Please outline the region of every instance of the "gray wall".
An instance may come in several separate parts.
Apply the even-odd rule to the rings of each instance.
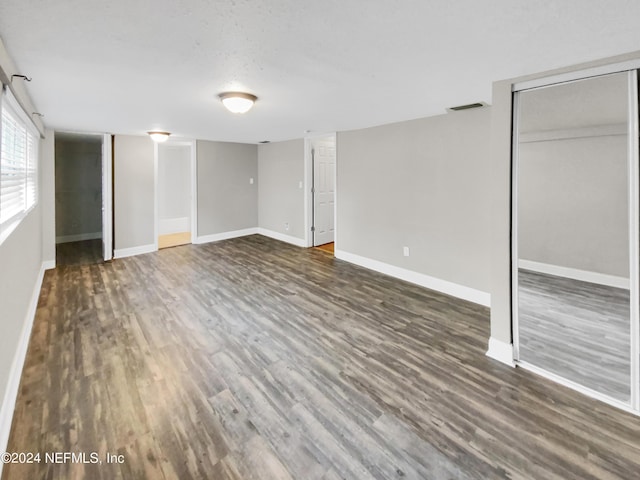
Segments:
[[[53,201],[53,195],[49,197],[42,195],[43,172],[40,168],[39,177],[39,197],[36,205],[5,240],[0,245],[0,402],[4,401],[8,391],[11,370],[19,345],[20,338],[27,318],[33,292],[38,283],[39,273],[43,259],[43,250],[50,254],[55,245],[51,243],[46,249],[43,245],[42,213],[44,201]],[[0,70],[7,77],[18,70],[0,40]],[[53,132],[47,130],[48,140],[40,143],[40,163],[45,155],[48,161],[52,159]],[[27,107],[27,112],[37,111],[28,97],[25,86],[17,82],[15,87],[17,91],[17,96]],[[9,425],[13,411],[0,411],[0,425],[4,427]],[[0,449],[5,449],[7,438],[0,438]],[[44,131],[41,119],[34,117],[36,124]],[[52,174],[53,164],[47,166],[47,173]],[[53,174],[48,180],[53,181]],[[22,372],[14,372],[18,375]]]
[[[42,227],[41,216],[42,198],[38,203],[20,223],[17,227],[0,246],[0,400],[0,404],[7,393],[8,382],[25,323],[32,321],[26,317],[29,310],[31,297],[36,286],[42,262]],[[12,415],[13,412],[0,412],[4,415]],[[8,419],[2,417],[0,424]]]
[[[521,259],[557,266],[629,278],[627,141],[627,135],[617,135],[544,141],[520,144],[518,171],[518,255]]]
[[[88,140],[81,137],[74,139],[65,136],[55,138],[55,216],[56,236],[58,242],[78,240],[80,238],[64,238],[90,234],[95,238],[101,238],[102,232],[102,140]]]
[[[259,191],[258,206],[260,227],[268,230],[300,239],[304,241],[305,236],[304,215],[304,189],[300,187],[300,182],[304,182],[304,139],[297,139],[288,141],[259,145],[258,150]],[[285,223],[289,223],[289,230],[285,228]]]
[[[337,249],[486,292],[490,291],[489,262],[490,176],[489,161],[490,107],[361,130],[337,133]],[[410,257],[403,257],[403,246],[410,247]]]
[[[154,148],[153,143],[148,137],[136,136],[116,135],[114,149],[114,182],[115,242],[114,249],[118,250],[155,244],[154,217],[154,197],[155,193],[154,176]]]
[[[197,141],[197,154],[198,236],[202,236],[257,227],[258,222],[258,180],[257,149],[256,145],[223,142]],[[254,178],[254,183],[250,184],[250,178]]]

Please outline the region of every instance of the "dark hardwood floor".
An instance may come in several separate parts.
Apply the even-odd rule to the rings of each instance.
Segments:
[[[102,239],[87,240],[74,242],[61,243],[56,245],[56,265],[84,265],[101,263],[103,260]]]
[[[6,464],[3,479],[335,479],[633,479],[640,473],[640,418],[586,397],[520,369],[511,369],[484,356],[489,334],[488,309],[353,266],[315,249],[302,249],[257,235],[210,244],[179,247],[99,265],[63,266],[46,273],[17,405],[8,451],[23,452],[97,452],[103,464]],[[123,456],[124,464],[105,463],[107,453]]]

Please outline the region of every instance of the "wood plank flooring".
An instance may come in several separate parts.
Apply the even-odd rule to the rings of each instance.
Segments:
[[[334,242],[331,242],[326,244],[315,247],[316,248],[323,251],[333,254],[334,252]]]
[[[536,366],[621,401],[629,403],[630,399],[630,305],[629,290],[600,285],[521,269],[519,275],[520,358]]]
[[[158,248],[160,249],[173,247],[177,246],[184,245],[191,243],[191,232],[183,232],[179,233],[175,233],[158,236]]]
[[[56,245],[56,265],[82,265],[95,264],[103,262],[102,239],[87,240],[74,242],[61,243]]]
[[[640,473],[640,418],[615,409],[520,369],[511,369],[484,356],[490,329],[487,309],[345,263],[315,249],[301,249],[257,235],[203,245],[188,245],[99,265],[63,266],[46,273],[20,390],[8,451],[39,452],[65,451],[124,455],[124,463],[5,465],[2,479],[349,479],[632,479]]]

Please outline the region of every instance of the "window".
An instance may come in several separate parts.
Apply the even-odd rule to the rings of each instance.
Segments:
[[[38,191],[37,152],[38,140],[38,134],[28,118],[23,112],[8,90],[2,98],[0,157],[0,234],[16,223],[37,203]]]

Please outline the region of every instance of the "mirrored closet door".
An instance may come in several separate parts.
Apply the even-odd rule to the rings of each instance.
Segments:
[[[637,80],[636,71],[605,75],[520,91],[514,97],[513,216],[514,342],[519,363],[607,401],[638,410],[638,382],[638,224]]]

